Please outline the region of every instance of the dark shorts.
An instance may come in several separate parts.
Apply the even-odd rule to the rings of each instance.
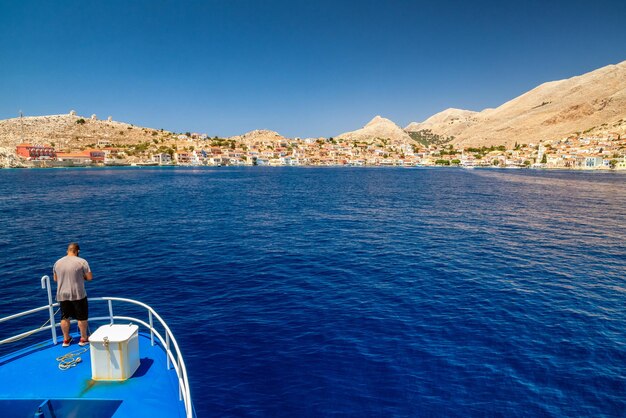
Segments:
[[[60,306],[62,315],[61,318],[64,319],[68,319],[73,318],[80,321],[87,320],[88,318],[88,302],[87,297],[77,301],[61,301]]]

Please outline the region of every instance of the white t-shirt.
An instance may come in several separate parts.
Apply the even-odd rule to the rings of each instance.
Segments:
[[[86,260],[77,256],[65,256],[57,261],[54,265],[53,270],[57,278],[57,292],[56,297],[57,301],[75,301],[83,299],[87,296],[84,283],[85,281],[85,274],[91,271],[89,265]]]

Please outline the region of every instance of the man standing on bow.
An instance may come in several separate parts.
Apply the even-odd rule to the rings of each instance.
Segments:
[[[67,255],[58,260],[53,266],[54,279],[57,284],[57,291],[56,298],[60,305],[62,314],[61,321],[61,328],[64,338],[63,347],[67,347],[71,344],[72,338],[70,335],[70,318],[75,318],[78,322],[78,326],[81,334],[79,345],[84,346],[89,343],[88,336],[88,305],[87,296],[85,288],[85,281],[92,281],[92,274],[89,265],[85,259],[79,257],[80,248],[77,243],[70,243],[67,249]]]

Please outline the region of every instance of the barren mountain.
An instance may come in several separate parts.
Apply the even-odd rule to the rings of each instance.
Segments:
[[[626,119],[626,61],[619,64],[607,66],[583,75],[564,80],[545,83],[526,93],[494,109],[487,109],[478,113],[453,109],[449,109],[433,116],[422,123],[412,123],[406,128],[409,132],[429,128],[433,133],[443,136],[455,136],[454,143],[464,146],[491,145],[538,142],[544,139],[556,139],[578,132],[607,132],[625,130],[623,120]]]
[[[409,124],[404,131],[415,132],[422,130],[431,130],[435,132],[442,130],[442,126],[446,128],[445,136],[456,136],[463,131],[476,122],[476,116],[478,112],[453,108],[449,108],[432,116],[420,124],[415,122]]]
[[[279,143],[287,139],[275,131],[267,130],[254,130],[241,135],[235,136],[227,138],[230,140],[233,140],[244,144],[248,146],[254,145]]]
[[[90,118],[78,116],[74,114],[27,117],[0,120],[0,146],[12,148],[23,142],[34,144],[54,144],[58,150],[81,148],[91,144],[107,142],[111,144],[135,144],[168,137],[172,134],[166,131],[158,131],[153,129],[134,126],[126,123],[104,120],[98,120],[94,117]]]
[[[363,128],[358,130],[341,134],[336,138],[351,141],[357,141],[370,142],[377,139],[389,140],[391,143],[396,145],[413,142],[408,134],[401,128],[389,119],[383,118],[380,116],[376,116]]]

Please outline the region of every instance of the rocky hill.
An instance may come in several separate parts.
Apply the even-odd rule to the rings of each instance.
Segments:
[[[135,144],[145,142],[151,142],[156,139],[170,138],[173,134],[170,132],[134,126],[130,124],[108,120],[99,120],[94,117],[77,116],[72,111],[70,114],[16,118],[0,121],[0,146],[14,149],[17,144],[24,142],[34,144],[52,144],[59,150],[69,150],[83,148],[87,146],[100,143],[121,144]]]
[[[494,109],[486,109],[480,112],[467,111],[456,109],[448,109],[431,117],[422,123],[410,123],[405,130],[412,132],[427,129],[438,135],[446,137],[453,136],[453,143],[462,146],[505,145],[510,146],[516,143],[536,143],[544,139],[554,139],[577,133],[603,134],[611,132],[626,133],[626,60],[616,65],[610,65],[583,75],[564,80],[548,82]]]
[[[245,144],[246,146],[259,145],[265,144],[266,145],[273,145],[282,142],[287,139],[275,131],[267,130],[254,130],[238,136],[229,137],[228,140],[235,141],[239,143]]]
[[[441,135],[457,137],[456,136],[477,122],[476,116],[478,112],[453,108],[449,108],[432,116],[423,122],[419,123],[413,122],[403,129],[408,132],[417,132],[423,130],[429,130],[433,131],[433,129]],[[445,127],[445,133],[442,127]]]
[[[24,162],[19,158],[17,156],[15,152],[15,148],[0,147],[0,168],[18,168],[25,167]]]
[[[351,141],[366,142],[370,142],[377,139],[381,140],[390,141],[391,144],[398,145],[412,143],[413,141],[407,132],[390,120],[377,115],[364,127],[355,131],[344,133],[338,136],[337,139],[341,139]]]

